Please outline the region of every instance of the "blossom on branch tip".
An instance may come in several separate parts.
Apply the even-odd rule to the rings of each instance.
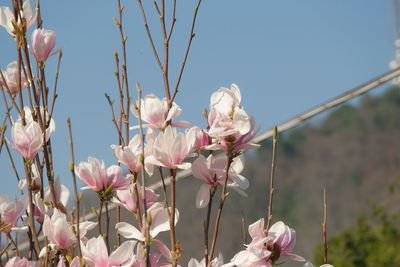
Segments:
[[[219,186],[224,184],[226,163],[227,160],[226,157],[216,157],[211,154],[207,159],[202,155],[201,155],[193,162],[192,167],[192,172],[193,176],[202,180],[205,182],[200,188],[196,198],[196,207],[201,208],[205,207],[209,203],[210,195],[210,191],[214,187]],[[236,191],[240,194],[246,196],[245,192],[241,191],[248,188],[249,184],[248,180],[240,174],[244,167],[244,158],[240,156],[233,159],[228,174],[228,178],[227,187],[229,187]]]
[[[116,191],[117,195],[118,198],[113,197],[112,202],[124,208],[133,213],[137,212],[137,207],[136,202],[134,196],[134,184],[131,184],[129,188],[127,189],[122,190],[118,190]],[[157,199],[159,195],[155,193],[152,189],[147,188],[145,189],[146,195],[146,202],[147,208],[150,208]],[[137,183],[137,188],[140,206],[141,210],[143,208],[144,204],[143,205],[142,192],[142,187],[138,184]]]
[[[186,130],[188,135],[193,135],[194,143],[193,148],[198,151],[203,151],[209,145],[210,139],[210,138],[205,130],[201,130],[199,127],[195,126],[191,128]]]
[[[180,132],[179,134],[174,127],[168,126],[164,131],[159,133],[154,142],[151,150],[151,154],[145,158],[145,164],[153,164],[158,166],[162,166],[171,169],[181,169],[185,170],[190,168],[191,164],[187,162],[183,162],[186,158],[194,156],[193,150],[193,146],[195,139],[194,135]]]
[[[36,61],[44,63],[46,61],[55,45],[56,39],[56,35],[55,31],[43,29],[35,29],[33,33],[31,38],[32,40],[32,47],[29,47],[31,52],[34,56],[36,60]]]
[[[224,264],[223,256],[220,252],[217,258],[216,256],[212,261],[211,264],[212,267],[224,267],[233,266],[233,264],[231,263]],[[188,263],[188,267],[202,267],[206,266],[205,263],[205,258],[204,258],[199,262],[195,259],[193,258],[192,257]]]
[[[142,151],[141,146],[141,138],[139,134],[136,134],[130,141],[128,145],[124,147],[115,145],[111,145],[111,147],[114,151],[114,156],[119,160],[117,161],[127,166],[132,173],[139,173],[142,167],[141,163],[141,159],[140,159]],[[144,154],[145,159],[151,153],[151,149],[154,142],[154,140],[157,135],[153,129],[149,128],[146,134],[146,138],[147,144],[145,143]],[[153,164],[145,164],[145,169],[148,174],[152,176],[153,170]]]
[[[2,194],[4,195],[0,195],[0,226],[1,232],[4,232],[9,233],[15,227],[16,227],[17,222],[21,216],[26,210],[28,205],[28,198],[24,195],[21,196],[19,200],[16,200],[10,203],[6,194]]]
[[[169,219],[168,212],[162,203],[156,202],[149,208],[147,212],[150,213],[151,219],[151,224],[149,228],[149,233],[151,238],[155,237],[161,232],[170,230],[169,225]],[[119,231],[120,235],[126,238],[131,239],[135,239],[141,241],[147,240],[145,236],[142,232],[132,225],[125,222],[121,222],[116,224],[115,228]],[[175,225],[179,219],[179,211],[175,208]],[[143,214],[142,222],[145,226],[147,218],[146,219]]]
[[[37,261],[29,261],[25,258],[21,258],[17,256],[16,256],[12,258],[6,263],[5,267],[40,267],[40,263]]]
[[[4,81],[1,75],[0,76],[0,84],[4,89],[8,88],[11,94],[17,93],[19,89],[19,75],[18,70],[19,70],[17,61],[12,61],[14,62],[9,63],[7,67],[6,71],[1,70],[4,77]],[[21,89],[23,89],[27,87],[29,83],[28,82],[24,72],[23,67],[21,67],[20,75],[21,79]]]
[[[77,242],[76,237],[71,228],[68,222],[67,223],[66,215],[57,209],[54,209],[53,216],[52,214],[51,218],[46,214],[43,225],[43,233],[48,239],[51,245],[52,245],[58,249],[65,249],[70,247]]]
[[[295,231],[280,221],[271,226],[267,234],[264,228],[264,220],[263,218],[249,226],[249,233],[252,239],[251,244],[245,245],[246,249],[241,251],[235,255],[232,261],[235,265],[245,267],[272,266],[282,255],[296,261],[305,261],[304,258],[295,254],[291,253],[291,251],[294,247],[296,240],[296,236]]]
[[[254,120],[252,116],[248,115],[240,105],[241,99],[240,89],[234,84],[232,84],[231,89],[221,88],[212,94],[208,119],[209,126],[208,135],[213,138],[213,143],[205,148],[210,150],[223,149],[228,152],[228,146],[234,146],[233,153],[237,153],[241,151],[258,147],[258,145],[249,143],[258,131],[260,129],[255,126]]]
[[[107,249],[107,247],[102,236],[98,236],[97,238],[91,238],[86,244],[82,243],[81,244],[82,255],[85,260],[87,266],[105,267],[120,266],[131,266],[133,262],[134,258],[133,249],[137,241],[126,241],[114,251],[109,255]]]
[[[10,35],[15,36],[16,34],[14,27],[11,22],[14,21],[14,15],[10,8],[5,6],[1,7],[0,8],[0,26],[4,27]],[[30,4],[29,0],[26,0],[23,5],[22,8],[22,13],[21,15],[25,21],[26,30],[27,29],[28,29],[33,25],[36,20],[37,16],[37,10],[35,7],[35,12],[32,12],[32,8]],[[22,26],[19,20],[16,26],[20,27]]]
[[[171,125],[176,127],[185,128],[189,127],[191,124],[185,121],[180,121],[172,122],[173,119],[181,114],[182,110],[174,101],[170,110],[168,110],[168,105],[166,97],[161,100],[156,96],[151,94],[142,99],[141,100],[140,110],[141,112],[141,119],[149,124],[142,125],[146,127],[154,128],[159,130],[163,130],[167,127],[169,122],[171,122]],[[136,105],[132,105],[131,108],[132,113],[138,118],[139,116],[138,111],[136,108],[139,103],[137,101]],[[134,126],[129,129],[135,129],[139,128],[139,126]]]
[[[130,175],[123,176],[122,170],[119,166],[115,165],[110,166],[106,171],[105,167],[104,162],[100,162],[97,158],[88,157],[88,162],[80,162],[78,166],[75,166],[75,172],[81,180],[89,185],[80,189],[91,189],[96,192],[106,191],[110,186],[112,186],[111,190],[114,191],[120,189],[125,189],[129,187],[130,183]]]

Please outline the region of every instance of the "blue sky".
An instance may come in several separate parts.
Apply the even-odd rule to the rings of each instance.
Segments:
[[[229,87],[232,82],[238,84],[242,92],[242,103],[248,113],[253,115],[262,129],[266,129],[389,70],[388,65],[394,54],[394,25],[392,1],[356,0],[351,1],[343,0],[332,1],[310,0],[306,1],[288,0],[275,1],[269,0],[240,1],[236,0],[203,0],[198,13],[194,38],[176,102],[184,110],[181,118],[201,127],[205,126],[201,113],[204,107],[208,107],[210,94],[221,86]],[[117,97],[113,51],[117,50],[121,54],[119,33],[113,19],[117,14],[116,1],[41,0],[43,27],[57,31],[56,48],[63,47],[63,55],[58,86],[58,97],[54,117],[58,128],[52,138],[53,142],[56,175],[60,175],[64,183],[71,185],[71,177],[68,170],[69,152],[66,117],[71,116],[77,163],[91,156],[104,159],[107,165],[116,163],[109,145],[117,143],[117,136],[112,124],[109,108],[103,93]],[[144,95],[153,93],[162,98],[164,93],[161,73],[156,64],[143,24],[137,1],[121,1],[124,6],[124,29],[127,36],[128,72],[131,92],[136,82],[140,82]],[[187,43],[193,13],[197,0],[177,1],[177,21],[170,47],[170,82],[175,84]],[[0,29],[0,68],[4,70],[9,62],[16,60],[15,43],[4,29]],[[3,191],[16,192],[16,180],[10,168],[7,154],[4,149],[0,155],[0,178],[3,182]],[[162,45],[159,21],[151,1],[143,1],[148,17],[149,25],[158,48]],[[52,57],[47,62],[48,85],[53,83],[57,57]],[[4,114],[4,106],[1,100],[0,113]],[[1,0],[0,5],[7,5],[8,1]],[[22,165],[18,167],[22,174]],[[10,140],[9,130],[7,136]]]

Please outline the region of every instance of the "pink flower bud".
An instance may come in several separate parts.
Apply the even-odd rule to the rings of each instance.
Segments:
[[[43,29],[36,29],[33,33],[31,39],[32,37],[32,46],[30,49],[31,53],[34,55],[35,59],[39,62],[45,62],[47,59],[50,53],[54,47],[56,39],[56,35],[55,31]]]

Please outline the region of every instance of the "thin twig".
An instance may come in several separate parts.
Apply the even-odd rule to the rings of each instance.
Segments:
[[[57,97],[56,89],[57,91],[57,85],[59,74],[59,69],[62,56],[62,50],[60,50],[59,53],[58,61],[57,66],[55,78],[54,85],[53,94],[53,98],[51,106],[50,117],[51,118],[52,118],[55,102],[56,99]],[[50,119],[49,120],[50,122]]]
[[[114,101],[110,99],[110,98],[106,93],[105,96],[110,106],[110,108],[112,116],[112,121],[114,124],[119,136],[120,141],[123,146],[125,146],[125,142],[122,136],[121,130],[120,129],[117,123],[115,118],[115,114],[113,108],[113,103]]]
[[[150,250],[149,229],[149,224],[147,218],[148,218],[147,209],[146,190],[145,192],[146,187],[145,180],[145,171],[144,164],[145,160],[144,145],[144,136],[141,117],[141,95],[142,91],[141,91],[139,83],[136,83],[137,90],[138,96],[138,118],[139,126],[141,141],[141,154],[140,159],[141,163],[141,167],[142,189],[142,197],[144,205],[143,205],[145,220],[145,225],[144,230],[145,228],[146,244],[146,266],[150,266]],[[139,210],[140,206],[138,206]]]
[[[151,44],[151,46],[153,50],[155,57],[160,69],[163,70],[163,66],[160,60],[156,49],[154,43],[148,26],[147,21],[145,14],[144,8],[143,8],[141,0],[138,0],[139,5],[141,10],[145,28],[148,35],[149,40]]]
[[[217,189],[217,187],[213,187],[211,190],[209,203],[208,203],[206,219],[204,227],[204,252],[205,266],[209,265],[208,264],[208,260],[209,242],[209,228],[211,212],[213,198]]]
[[[106,214],[106,235],[105,239],[108,253],[110,254],[109,236],[109,228],[110,220],[108,206],[108,200],[105,204]]]
[[[171,184],[170,184],[171,204],[171,215],[169,219],[170,229],[171,250],[172,252],[172,263],[173,267],[177,267],[177,251],[176,245],[175,224],[175,204],[176,198],[175,185],[176,179],[175,181],[176,175],[176,170],[170,169],[170,178]]]
[[[162,167],[158,167],[160,175],[161,181],[162,181],[162,185],[164,196],[164,203],[165,207],[167,210],[168,215],[169,217],[171,216],[168,203],[167,196],[166,186],[164,178],[162,171]]]
[[[243,240],[243,244],[247,244],[246,228],[245,217],[244,219],[243,211],[241,211],[241,220],[242,226]]]
[[[211,249],[209,254],[208,263],[207,267],[211,267],[212,259],[214,252],[216,244],[221,216],[224,203],[228,194],[226,193],[226,189],[228,181],[229,175],[229,171],[231,164],[233,160],[233,156],[232,152],[233,150],[233,146],[228,146],[228,151],[226,154],[227,161],[226,162],[225,171],[225,175],[223,188],[221,194],[221,198],[216,220],[214,228],[214,232],[213,237]]]
[[[267,223],[266,232],[268,232],[270,227],[270,225],[272,218],[272,207],[274,188],[274,180],[275,160],[276,147],[277,139],[276,141],[277,131],[277,126],[274,127],[273,142],[272,160],[271,167],[270,179],[269,194],[268,214]]]
[[[198,10],[200,6],[201,0],[199,0],[195,9],[191,29],[189,40],[185,55],[178,78],[173,95],[170,101],[171,103],[173,102],[178,91],[179,86],[181,79],[185,66],[189,52],[191,46],[192,40],[194,37],[194,29],[197,16]]]
[[[67,116],[67,121],[69,136],[69,142],[70,146],[71,156],[70,170],[72,175],[74,190],[76,213],[75,220],[76,218],[76,233],[78,253],[80,260],[82,257],[82,255],[80,243],[80,237],[79,224],[80,214],[79,197],[77,192],[76,175],[75,177],[74,166],[74,154],[73,145],[72,134],[70,118],[68,117]]]
[[[326,232],[327,216],[327,212],[326,197],[326,191],[324,187],[324,216],[323,229],[323,233],[324,251],[324,263],[327,264],[328,256],[328,249],[327,245]]]

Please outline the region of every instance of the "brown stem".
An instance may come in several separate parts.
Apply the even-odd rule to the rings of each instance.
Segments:
[[[172,252],[172,263],[173,267],[177,267],[177,252],[176,245],[175,224],[175,199],[176,195],[175,194],[176,170],[170,169],[170,182],[171,206],[171,215],[169,219],[170,229],[171,250]]]
[[[167,210],[168,215],[169,217],[171,216],[168,203],[167,196],[166,186],[164,177],[162,171],[162,167],[158,167],[162,183],[163,187],[164,199],[164,203],[165,207]]]
[[[243,240],[243,244],[247,244],[246,230],[246,226],[245,219],[243,213],[243,211],[241,211],[241,220],[242,226]]]
[[[202,0],[199,0],[195,9],[191,29],[189,40],[185,55],[178,78],[172,98],[170,100],[171,104],[173,102],[178,91],[179,86],[184,69],[187,59],[191,45],[193,37],[195,36],[193,32],[194,32],[195,22],[196,22],[197,14],[201,1]]]
[[[208,259],[209,243],[209,228],[211,211],[213,198],[217,189],[217,187],[213,187],[210,195],[210,199],[208,204],[207,211],[206,219],[204,227],[204,252],[205,266],[207,267],[208,263]]]
[[[19,257],[21,256],[20,251],[19,251],[17,243],[15,242],[10,233],[11,232],[7,233],[7,237],[8,237],[10,241],[11,239],[12,244],[13,244],[16,251],[16,255]]]
[[[12,156],[7,143],[4,143],[5,145],[9,156],[10,162],[16,176],[18,182],[19,184],[20,178],[16,169],[13,158],[12,157]]]
[[[27,180],[28,195],[29,203],[29,224],[34,243],[34,247],[37,253],[41,252],[40,251],[40,247],[35,227],[34,220],[34,211],[33,204],[32,189],[32,185],[31,172],[26,163],[25,162],[24,167]]]
[[[105,239],[108,253],[110,254],[109,236],[109,228],[110,220],[108,206],[108,200],[105,204],[106,214],[106,237]]]
[[[151,44],[151,46],[153,50],[155,57],[160,69],[163,70],[163,67],[158,55],[156,48],[155,48],[153,40],[148,26],[147,21],[144,10],[141,0],[138,0],[138,3],[140,7],[142,15],[144,21],[144,25],[147,33],[148,35],[149,40]]]
[[[147,218],[148,214],[147,213],[147,205],[146,194],[145,173],[144,162],[145,158],[144,147],[145,146],[144,141],[144,136],[141,117],[141,94],[142,92],[138,83],[136,84],[138,96],[138,118],[139,126],[141,141],[141,154],[140,159],[141,163],[141,167],[142,189],[142,197],[144,205],[144,214],[146,222],[145,221],[145,225],[146,247],[146,266],[150,266],[150,255],[149,224]]]
[[[122,145],[125,146],[125,142],[122,136],[121,130],[117,123],[115,118],[115,114],[113,108],[113,103],[114,101],[110,99],[110,98],[106,93],[105,96],[110,106],[110,108],[112,115],[112,121],[114,124],[119,136],[119,139]]]
[[[272,160],[271,167],[270,179],[269,196],[268,215],[266,231],[267,233],[269,230],[272,218],[272,205],[274,189],[274,179],[275,159],[276,146],[277,140],[276,141],[277,132],[277,128],[276,126],[274,127],[273,142]]]
[[[99,209],[98,216],[98,229],[99,235],[102,235],[101,222],[102,212],[103,202],[100,198],[99,201],[100,205]]]
[[[233,146],[229,146],[228,151],[226,155],[227,159],[225,170],[225,175],[223,188],[221,194],[221,198],[216,220],[215,224],[213,237],[212,244],[208,260],[208,267],[211,267],[212,259],[216,244],[217,237],[218,235],[219,225],[221,217],[223,207],[227,196],[226,191],[227,184],[229,175],[229,171],[231,164],[233,160],[233,155],[232,150],[233,152]]]
[[[136,204],[137,209],[135,214],[136,216],[137,222],[138,220],[139,229],[143,230],[142,218],[140,206],[139,195],[137,187],[137,175],[135,172],[134,177],[134,181],[135,181],[133,189],[134,189],[134,200]]]
[[[173,103],[170,101],[171,95],[170,96],[169,82],[168,76],[169,58],[169,40],[167,36],[166,30],[165,19],[165,0],[161,0],[161,13],[160,18],[164,43],[164,67],[162,71],[163,75],[165,91],[166,96],[168,105],[168,111],[171,107]]]
[[[80,214],[79,197],[77,192],[76,175],[75,177],[74,166],[74,154],[73,145],[72,134],[70,118],[68,117],[67,116],[67,121],[69,136],[69,142],[70,146],[71,156],[70,170],[72,175],[74,190],[75,203],[76,211],[75,222],[76,220],[76,233],[78,253],[80,260],[82,257],[82,255],[80,243],[80,237],[79,224]]]
[[[323,198],[324,196],[324,215],[323,230],[323,234],[324,252],[324,263],[327,264],[328,256],[328,249],[327,245],[326,232],[327,216],[327,212],[326,197],[326,191],[324,187],[324,193]]]
[[[52,117],[55,103],[55,101],[57,97],[56,88],[57,90],[57,85],[59,74],[59,69],[62,56],[62,50],[60,50],[59,53],[58,61],[57,66],[55,78],[54,84],[53,95],[53,99],[52,101],[50,115],[49,120],[49,122]]]

